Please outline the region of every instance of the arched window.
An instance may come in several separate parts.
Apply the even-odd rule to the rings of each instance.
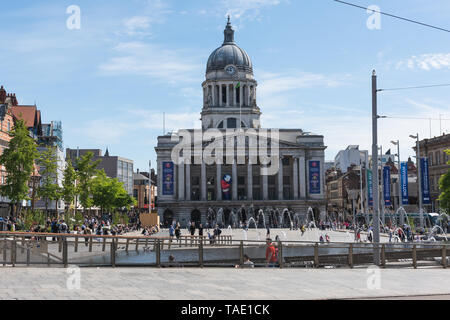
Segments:
[[[8,121],[7,126],[7,131],[9,132],[11,130],[11,126],[10,121]]]

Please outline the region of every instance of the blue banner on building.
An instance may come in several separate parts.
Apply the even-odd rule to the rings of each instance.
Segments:
[[[162,175],[163,182],[162,180],[163,186],[163,193],[161,194],[168,196],[173,196],[174,194],[174,163],[172,162],[163,162],[163,170]]]
[[[310,161],[309,164],[309,193],[312,194],[321,194],[321,184],[320,177],[321,179],[320,168],[320,161]]]
[[[431,202],[430,194],[430,190],[429,171],[428,158],[422,158],[421,161],[421,178],[422,196],[423,204],[430,204]]]
[[[401,178],[401,189],[402,195],[401,193],[402,199],[402,205],[409,205],[409,199],[408,180],[408,169],[407,164],[408,163],[405,162],[401,163],[401,170],[400,174]]]
[[[386,165],[383,169],[383,190],[384,196],[385,206],[391,206],[391,180],[391,167],[387,166]]]
[[[368,170],[367,170],[367,180],[368,194],[369,206],[373,206],[373,186],[372,171]]]

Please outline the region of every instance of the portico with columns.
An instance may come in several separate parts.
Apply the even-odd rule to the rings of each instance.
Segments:
[[[235,145],[239,145],[238,139],[245,139],[245,147],[241,150],[233,149],[233,154],[227,154],[224,146],[223,157],[217,157],[212,164],[203,157],[204,152],[211,142],[209,138],[196,141],[195,137],[186,145],[181,153],[174,152],[183,140],[180,131],[167,135],[158,137],[158,144],[156,148],[158,167],[158,213],[163,224],[170,223],[175,220],[185,226],[191,221],[206,224],[206,216],[209,209],[237,210],[243,206],[247,207],[252,206],[256,209],[275,208],[281,210],[288,209],[306,216],[309,207],[317,211],[325,211],[324,178],[324,153],[325,149],[323,136],[307,133],[300,129],[277,129],[276,144],[280,147],[269,166],[273,166],[276,160],[278,170],[267,175],[263,174],[261,159],[252,157],[259,152],[249,141],[251,135],[259,134],[266,129],[261,128],[261,111],[257,102],[257,82],[254,78],[252,62],[246,52],[237,46],[234,39],[234,31],[229,20],[224,33],[224,43],[211,54],[207,64],[206,79],[202,85],[204,98],[201,116],[203,133],[212,130],[223,135],[223,147],[228,139],[236,139]],[[226,175],[231,175],[230,200],[225,200],[222,181]],[[194,129],[182,130],[191,133],[192,137],[196,136]],[[314,183],[309,179],[315,179]]]

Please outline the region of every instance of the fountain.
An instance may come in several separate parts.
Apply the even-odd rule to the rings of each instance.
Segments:
[[[248,221],[247,224],[247,229],[251,228],[250,227],[250,224],[252,221],[255,227],[255,229],[259,229],[258,228],[256,221],[252,216]]]
[[[294,225],[296,229],[298,229],[302,227],[301,219],[301,215],[300,213],[296,213],[294,216]]]
[[[288,208],[284,209],[282,215],[282,219],[281,223],[282,227],[286,226],[282,222],[285,221],[285,216],[287,215],[289,219],[289,227],[292,227],[293,225],[292,219],[291,217],[291,213]]]
[[[223,210],[224,212],[223,208],[219,208],[219,210],[217,212],[216,218],[215,225],[223,226],[225,222],[224,221],[224,215]]]
[[[231,225],[234,229],[235,228],[239,226],[239,221],[240,221],[236,212],[236,209],[233,208],[231,211],[230,218]]]
[[[214,210],[210,207],[208,210],[207,215],[207,221],[208,227],[210,227],[214,228],[215,226],[216,214]]]
[[[257,226],[260,226],[261,224],[261,217],[262,215],[262,220],[264,229],[266,229],[265,215],[263,210],[261,208],[258,212],[257,220],[256,220],[257,222]]]

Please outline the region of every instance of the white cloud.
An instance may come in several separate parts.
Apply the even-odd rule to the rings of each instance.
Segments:
[[[107,145],[112,146],[142,139],[143,137],[155,137],[149,142],[147,138],[143,139],[150,145],[154,145],[157,135],[163,134],[163,112],[146,109],[121,109],[116,115],[87,121],[80,126],[73,130],[73,134],[88,141],[92,145]],[[179,113],[165,113],[166,132],[175,131],[184,128],[201,128],[201,124],[199,120],[200,116],[198,112],[191,113],[185,112]]]
[[[259,89],[262,96],[269,95],[300,89],[314,87],[338,87],[344,84],[344,81],[348,79],[348,75],[339,77],[337,76],[328,76],[320,74],[300,72],[301,73],[289,74],[284,74],[262,73],[261,75]]]
[[[434,54],[424,54],[417,56],[412,56],[411,58],[401,61],[397,63],[397,69],[401,69],[405,68],[412,69],[419,69],[427,71],[433,70],[438,70],[446,68],[450,68],[450,53],[438,53]]]
[[[228,14],[237,19],[242,19],[246,18],[251,19],[256,19],[260,14],[261,9],[267,7],[271,7],[279,5],[283,0],[222,0],[222,3],[226,9]]]
[[[115,49],[119,56],[111,58],[110,60],[100,65],[99,69],[102,73],[110,75],[124,75],[122,74],[147,76],[159,80],[166,81],[171,83],[184,82],[201,82],[202,71],[203,65],[195,61],[192,54],[182,50],[170,50],[157,45],[140,42],[125,42],[117,45]]]

